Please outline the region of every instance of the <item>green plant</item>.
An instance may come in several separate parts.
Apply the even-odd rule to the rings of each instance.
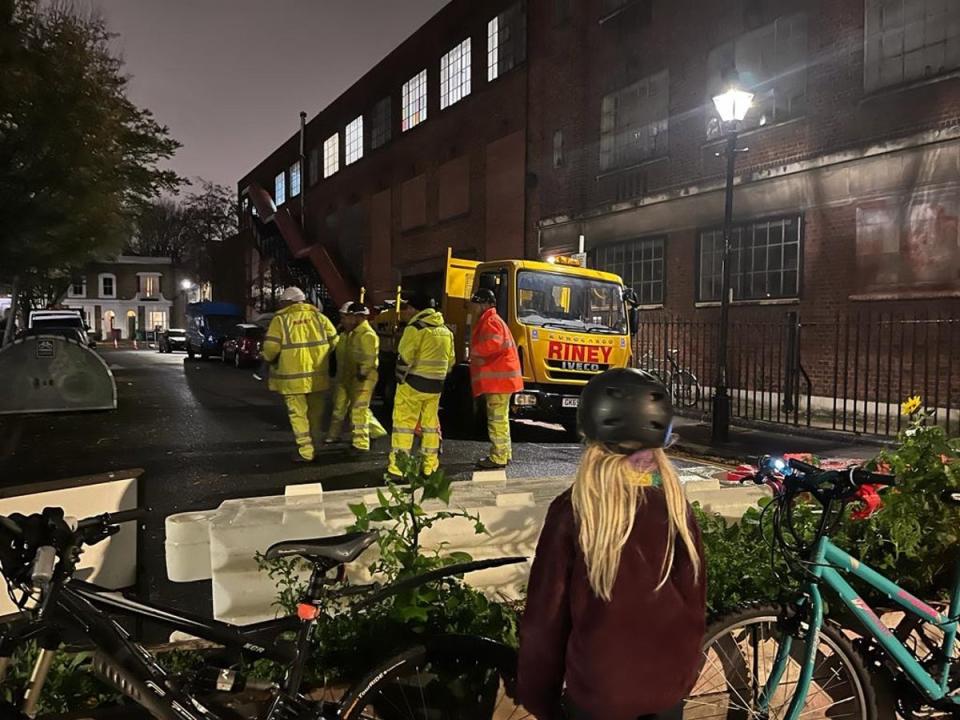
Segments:
[[[960,438],[949,438],[944,428],[932,423],[933,414],[923,409],[918,396],[903,403],[903,411],[910,419],[906,428],[900,433],[895,447],[883,450],[871,464],[872,468],[890,472],[896,476],[896,486],[883,493],[883,509],[864,522],[847,522],[845,528],[847,550],[858,553],[861,559],[912,591],[929,597],[946,593],[950,585],[960,543],[960,513],[941,499],[943,491],[960,488]]]

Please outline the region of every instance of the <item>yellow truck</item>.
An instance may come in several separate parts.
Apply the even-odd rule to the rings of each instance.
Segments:
[[[471,320],[468,303],[470,296],[479,288],[490,288],[498,298],[497,311],[509,326],[517,345],[523,370],[524,390],[514,395],[511,404],[511,417],[559,423],[569,430],[574,428],[581,389],[591,377],[609,368],[629,366],[631,358],[631,328],[636,326],[635,300],[618,275],[582,267],[573,258],[559,257],[550,262],[511,259],[480,262],[455,258],[448,252],[442,311],[456,338],[457,365],[449,380],[443,406],[457,418],[478,417],[480,408],[471,399],[469,377],[469,348]]]

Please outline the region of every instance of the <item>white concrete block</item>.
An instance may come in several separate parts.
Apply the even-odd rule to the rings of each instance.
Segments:
[[[476,482],[506,484],[507,480],[505,469],[498,469],[496,470],[478,470],[473,473],[472,480]]]
[[[26,515],[40,512],[46,507],[62,507],[66,515],[80,519],[104,513],[135,509],[137,505],[137,482],[142,471],[136,470],[75,479],[56,483],[57,487],[0,498],[0,515],[19,513]],[[89,581],[110,589],[119,589],[134,585],[136,580],[137,530],[135,523],[124,523],[117,534],[103,542],[85,549],[77,568],[91,571]],[[9,599],[5,582],[0,575],[0,616],[19,611]],[[50,487],[54,483],[44,483],[41,487]]]
[[[298,496],[320,496],[322,499],[323,491],[322,483],[305,483],[285,486],[284,490],[284,494],[287,498]]]
[[[496,507],[506,507],[533,506],[535,505],[533,493],[527,492],[520,492],[516,493],[501,493],[496,496]]]

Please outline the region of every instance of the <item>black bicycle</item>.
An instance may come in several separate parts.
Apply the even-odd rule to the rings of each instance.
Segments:
[[[267,552],[267,558],[300,557],[313,568],[296,615],[244,626],[235,626],[142,602],[74,578],[82,547],[96,544],[118,532],[120,523],[142,519],[143,511],[128,511],[71,522],[60,508],[47,508],[40,514],[0,516],[0,566],[14,600],[22,611],[14,621],[0,628],[0,683],[16,649],[35,640],[42,651],[20,709],[0,706],[3,720],[23,720],[34,715],[53,654],[67,638],[79,635],[95,648],[94,668],[124,695],[160,720],[233,720],[241,716],[228,706],[231,694],[247,686],[241,668],[258,659],[269,659],[285,667],[283,682],[267,687],[270,702],[263,720],[516,720],[533,717],[514,702],[516,651],[499,643],[476,636],[440,636],[428,638],[372,668],[365,677],[337,697],[312,701],[302,686],[309,657],[312,627],[323,615],[321,599],[356,596],[358,606],[369,606],[420,585],[478,570],[522,562],[525,558],[505,558],[452,565],[387,585],[341,586],[345,565],[357,559],[377,538],[372,532],[274,544]],[[168,674],[154,656],[117,623],[116,615],[149,620],[219,645],[229,661],[213,671],[179,677]]]

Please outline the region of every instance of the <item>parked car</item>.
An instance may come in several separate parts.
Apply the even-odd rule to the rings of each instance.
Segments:
[[[158,351],[161,353],[170,353],[175,350],[182,351],[186,351],[187,347],[187,337],[185,329],[171,328],[161,332],[158,341]]]
[[[227,363],[231,362],[238,368],[252,365],[257,362],[265,332],[261,326],[248,323],[239,323],[229,332],[223,344],[222,353],[222,362]]]
[[[85,330],[77,327],[52,327],[39,326],[26,329],[17,334],[18,338],[34,336],[47,335],[60,336],[66,339],[88,347],[94,348],[97,344],[90,339]]]
[[[86,325],[80,312],[76,310],[64,309],[56,310],[37,310],[31,311],[28,317],[28,328],[23,332],[31,335],[46,334],[62,335],[71,339],[75,339],[91,348],[96,347],[96,342],[89,336],[89,326]]]
[[[186,329],[188,358],[192,359],[198,354],[201,359],[221,355],[223,342],[229,330],[243,321],[243,314],[238,306],[228,303],[204,301],[187,305],[187,313],[188,325]]]

